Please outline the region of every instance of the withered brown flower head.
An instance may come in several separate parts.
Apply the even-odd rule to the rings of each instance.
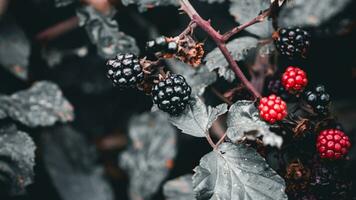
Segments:
[[[308,168],[304,167],[302,163],[301,162],[297,160],[298,161],[294,161],[289,164],[286,170],[285,179],[286,177],[287,186],[286,191],[288,192],[297,191],[301,191],[307,188],[310,176],[310,171]]]
[[[310,131],[311,124],[310,126],[310,121],[307,119],[302,119],[298,121],[297,122],[297,123],[295,127],[293,129],[294,137],[300,137],[304,135],[309,129]]]
[[[177,58],[186,63],[195,67],[199,66],[201,64],[201,60],[204,55],[204,47],[203,49],[204,44],[203,43],[199,43],[189,36],[185,36],[185,37],[178,41],[178,51],[176,55]]]

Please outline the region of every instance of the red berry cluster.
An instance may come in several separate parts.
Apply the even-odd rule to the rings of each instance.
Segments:
[[[321,131],[318,136],[316,146],[321,158],[325,158],[333,160],[342,158],[342,157],[346,155],[351,145],[349,138],[343,131],[336,129],[327,129]]]
[[[266,121],[272,124],[276,122],[277,121],[279,121],[286,117],[287,113],[287,107],[285,102],[279,97],[273,94],[267,97],[263,97],[260,101],[259,108],[261,118],[262,118]]]
[[[307,84],[308,82],[306,74],[303,70],[297,67],[289,66],[286,70],[282,76],[282,84],[285,89],[291,93],[294,93],[301,92]]]

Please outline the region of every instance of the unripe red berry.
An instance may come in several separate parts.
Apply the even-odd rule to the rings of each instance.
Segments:
[[[337,129],[325,129],[327,130],[322,130],[319,134],[317,138],[316,146],[321,158],[325,158],[327,159],[334,160],[339,159],[346,155],[351,146],[350,140],[348,136],[342,131]]]
[[[287,113],[287,106],[285,102],[279,97],[273,94],[267,97],[263,97],[260,101],[258,108],[260,112],[260,117],[269,123],[273,124],[274,123],[281,120],[286,117]]]
[[[306,74],[303,70],[297,67],[289,66],[283,74],[282,77],[282,84],[285,89],[289,92],[292,93],[296,93],[300,92],[304,89],[308,82]]]

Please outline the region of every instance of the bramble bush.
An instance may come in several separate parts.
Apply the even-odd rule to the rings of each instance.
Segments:
[[[355,19],[352,13],[355,3],[350,0],[194,0],[58,0],[48,1],[36,0],[15,2],[6,0],[0,3],[0,62],[4,82],[0,89],[0,174],[1,196],[5,199],[111,200],[116,199],[147,200],[151,199],[186,200],[224,199],[228,200],[257,199],[294,199],[298,200],[337,199],[355,199],[352,170],[354,164],[353,125],[342,126],[341,121],[351,122],[353,114],[347,115],[346,120],[339,120],[338,115],[344,115],[338,109],[348,104],[335,102],[334,90],[329,90],[328,75],[323,79],[323,66],[313,66],[314,60],[331,59],[315,52],[322,38],[347,37],[353,34]],[[344,88],[349,94],[353,89]]]

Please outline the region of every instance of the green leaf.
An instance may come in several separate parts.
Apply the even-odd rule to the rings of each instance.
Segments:
[[[277,135],[269,130],[269,126],[266,122],[261,120],[259,116],[259,112],[252,101],[248,101],[242,100],[244,101],[238,101],[231,106],[228,113],[227,122],[228,129],[227,130],[227,135],[231,140],[235,142],[245,138],[252,140],[256,140],[257,138],[261,138],[264,145],[276,146],[276,147],[280,148],[283,142],[283,138],[281,136]]]
[[[285,182],[278,174],[269,167],[264,158],[262,158],[254,149],[241,144],[224,143],[220,145],[218,149],[211,152],[206,155],[200,160],[200,164],[194,169],[195,173],[193,177],[193,186],[198,200],[205,200],[209,199],[214,200],[221,200],[219,199],[230,200],[284,200],[288,198],[284,191],[285,189]]]
[[[174,116],[170,116],[169,121],[175,126],[183,132],[189,135],[197,137],[205,137],[207,132],[212,125],[215,120],[221,115],[227,112],[227,104],[221,104],[215,107],[206,106],[200,98],[196,97],[187,107],[185,111],[180,115],[176,117]]]

